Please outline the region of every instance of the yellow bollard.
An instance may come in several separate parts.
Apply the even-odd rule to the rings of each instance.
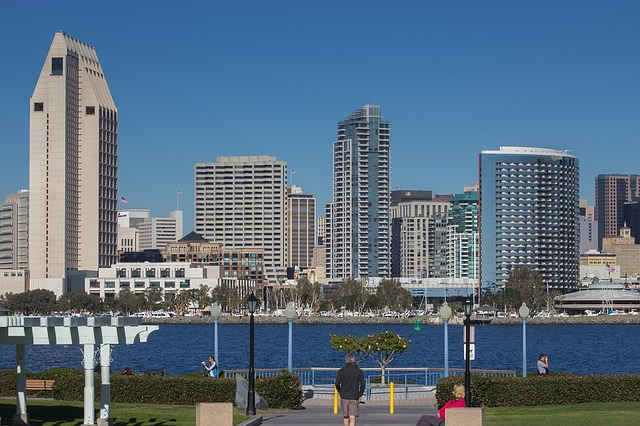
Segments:
[[[394,414],[394,382],[390,382],[390,414]]]
[[[338,406],[339,396],[338,391],[334,386],[334,414],[338,414]]]

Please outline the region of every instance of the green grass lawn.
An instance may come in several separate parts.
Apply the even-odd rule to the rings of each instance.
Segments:
[[[596,403],[565,405],[551,405],[528,407],[502,407],[486,408],[485,413],[486,424],[490,426],[519,426],[523,425],[550,426],[562,425],[563,426],[601,425],[631,426],[640,424],[640,402],[620,402],[618,403]]]
[[[193,426],[195,422],[195,406],[181,405],[131,404],[113,403],[111,409],[111,415],[114,419],[114,426]],[[83,424],[84,412],[82,401],[69,401],[37,400],[31,399],[27,401],[30,424],[34,426],[79,426]],[[2,420],[2,425],[13,425],[12,420],[15,413],[15,399],[0,398],[0,416]],[[249,418],[238,410],[234,410],[234,424],[240,423]],[[99,416],[99,410],[96,410],[96,420]]]
[[[527,425],[546,426],[578,426],[596,424],[604,424],[620,426],[640,425],[640,402],[622,402],[620,403],[598,403],[567,405],[552,405],[528,407],[509,407],[487,408],[485,412],[486,424],[490,426],[522,426]],[[111,412],[115,426],[193,426],[195,422],[195,406],[183,405],[133,404],[113,403]],[[34,426],[80,426],[83,422],[83,403],[78,401],[62,401],[29,399],[28,404],[28,411],[30,415],[30,423]],[[11,425],[15,409],[15,398],[0,398],[0,415],[3,425]],[[234,411],[234,425],[249,418],[239,410]],[[96,409],[96,420],[99,413]]]

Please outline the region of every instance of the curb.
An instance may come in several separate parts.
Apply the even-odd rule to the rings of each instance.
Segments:
[[[263,420],[263,416],[255,416],[237,425],[238,426],[254,426],[261,425]]]

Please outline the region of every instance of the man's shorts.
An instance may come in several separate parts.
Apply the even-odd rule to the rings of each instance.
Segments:
[[[344,418],[348,417],[352,415],[357,417],[359,414],[359,401],[355,400],[341,399],[341,404],[342,414]]]

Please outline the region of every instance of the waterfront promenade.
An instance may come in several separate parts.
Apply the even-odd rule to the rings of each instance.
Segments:
[[[375,425],[414,426],[422,414],[435,414],[437,410],[429,401],[416,399],[409,404],[396,404],[394,415],[389,413],[389,401],[369,402],[360,406],[360,415],[357,420],[357,425]],[[303,405],[303,409],[289,411],[282,413],[267,414],[263,415],[262,425],[293,425],[334,426],[342,424],[342,414],[334,414],[332,404],[320,404],[316,401],[307,400]]]

